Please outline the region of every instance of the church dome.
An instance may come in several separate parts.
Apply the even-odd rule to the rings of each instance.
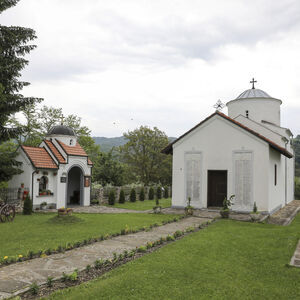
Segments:
[[[271,96],[264,91],[259,89],[251,88],[253,89],[249,89],[240,94],[235,100],[240,99],[258,98],[272,98]]]
[[[62,135],[75,136],[75,134],[72,128],[69,127],[64,125],[58,125],[54,126],[49,130],[48,135]]]

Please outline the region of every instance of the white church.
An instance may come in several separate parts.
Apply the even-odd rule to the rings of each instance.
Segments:
[[[227,102],[228,116],[218,110],[168,145],[162,152],[173,155],[172,207],[185,207],[190,196],[192,205],[196,208],[216,208],[221,207],[225,197],[235,196],[232,210],[240,212],[251,212],[255,201],[260,212],[271,214],[293,200],[294,200],[294,150],[292,144],[292,134],[290,130],[281,126],[280,119],[280,106],[283,101],[272,97],[262,90],[256,88],[252,79],[252,88],[243,92],[235,99]]]
[[[92,170],[92,163],[84,150],[77,141],[77,137],[72,129],[64,125],[59,125],[51,128],[39,147],[20,146],[16,160],[22,162],[21,168],[24,172],[14,176],[9,183],[9,187],[23,187],[28,188],[30,197],[32,200],[34,208],[40,207],[41,203],[47,203],[47,207],[52,207],[59,208],[77,205],[86,206],[90,205],[91,174]]]

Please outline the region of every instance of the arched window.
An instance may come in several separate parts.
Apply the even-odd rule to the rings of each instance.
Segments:
[[[73,145],[73,139],[70,139],[69,145]]]
[[[250,111],[246,110],[246,115],[247,119],[249,116],[249,112]]]
[[[276,187],[277,183],[277,166],[275,163],[274,168],[274,184]]]
[[[39,192],[41,192],[47,190],[48,184],[48,178],[47,176],[43,176],[40,178],[39,185]]]

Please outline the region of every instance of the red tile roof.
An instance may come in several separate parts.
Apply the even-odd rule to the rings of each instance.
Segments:
[[[56,140],[63,149],[67,155],[82,156],[86,156],[87,158],[87,155],[83,148],[82,148],[78,142],[77,142],[75,146],[71,146],[67,145],[64,143],[58,140]]]
[[[58,169],[57,165],[45,148],[37,147],[21,146],[21,147],[35,168],[50,169]]]
[[[65,158],[64,158],[56,147],[52,142],[53,141],[48,140],[44,140],[44,141],[51,151],[56,158],[59,162],[60,163],[65,164],[66,162]]]
[[[211,115],[198,124],[188,131],[182,135],[177,139],[171,143],[161,151],[162,153],[169,154],[173,152],[173,150],[172,146],[178,141],[184,137],[198,127],[216,115],[218,115],[223,118],[226,119],[231,122],[249,132],[266,142],[274,149],[278,151],[282,154],[289,158],[293,158],[293,155],[284,148],[267,138],[263,136],[257,132],[240,123],[224,114],[218,111],[217,111]]]

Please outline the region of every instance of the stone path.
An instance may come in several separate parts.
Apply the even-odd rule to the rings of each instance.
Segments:
[[[96,259],[109,259],[113,257],[112,252],[119,254],[126,250],[131,250],[136,248],[149,242],[153,242],[162,237],[165,237],[169,234],[173,234],[177,229],[182,231],[191,226],[197,226],[211,220],[210,218],[189,217],[173,223],[154,228],[150,231],[146,232],[145,231],[116,237],[62,253],[56,254],[43,258],[38,258],[20,263],[14,264],[0,268],[0,299],[4,299],[18,294],[27,289],[34,282],[40,285],[46,282],[48,276],[56,278],[60,278],[64,272],[71,273],[74,269],[83,270],[88,264],[93,265]]]
[[[300,241],[299,241],[293,256],[290,262],[290,265],[297,267],[300,267]]]
[[[277,212],[270,216],[268,221],[270,224],[285,225],[283,226],[289,225],[294,218],[297,214],[300,209],[300,200],[294,200],[278,211]]]

